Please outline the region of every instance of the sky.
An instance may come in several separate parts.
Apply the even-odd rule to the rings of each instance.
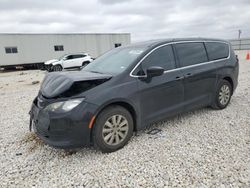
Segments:
[[[242,30],[241,38],[250,37],[250,0],[0,0],[0,33],[131,33],[132,42],[164,38],[189,37],[206,37],[230,39],[238,37],[238,29]]]

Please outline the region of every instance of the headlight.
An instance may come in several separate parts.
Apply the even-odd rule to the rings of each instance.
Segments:
[[[66,101],[59,102],[53,103],[49,105],[45,108],[45,110],[55,112],[67,112],[71,110],[80,104],[84,99],[85,98],[82,98],[78,99],[73,99]]]

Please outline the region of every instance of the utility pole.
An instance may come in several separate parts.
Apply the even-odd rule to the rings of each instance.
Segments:
[[[240,39],[242,31],[240,29],[238,30],[238,34],[239,46],[239,50],[241,50],[241,39]]]
[[[238,32],[238,39],[240,39],[242,31],[239,29]]]

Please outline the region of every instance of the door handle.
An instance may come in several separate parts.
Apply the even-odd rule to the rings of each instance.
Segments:
[[[177,81],[180,80],[184,79],[184,76],[177,76],[176,79]]]

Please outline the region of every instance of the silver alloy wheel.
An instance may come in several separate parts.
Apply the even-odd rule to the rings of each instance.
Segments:
[[[231,92],[230,94],[230,89],[228,85],[222,85],[222,86],[219,93],[219,103],[220,101],[221,105],[225,105],[229,102],[230,96]]]
[[[113,115],[106,121],[103,127],[102,134],[104,142],[109,145],[117,145],[121,143],[127,136],[129,128],[128,122],[126,118],[124,116],[120,115]]]

